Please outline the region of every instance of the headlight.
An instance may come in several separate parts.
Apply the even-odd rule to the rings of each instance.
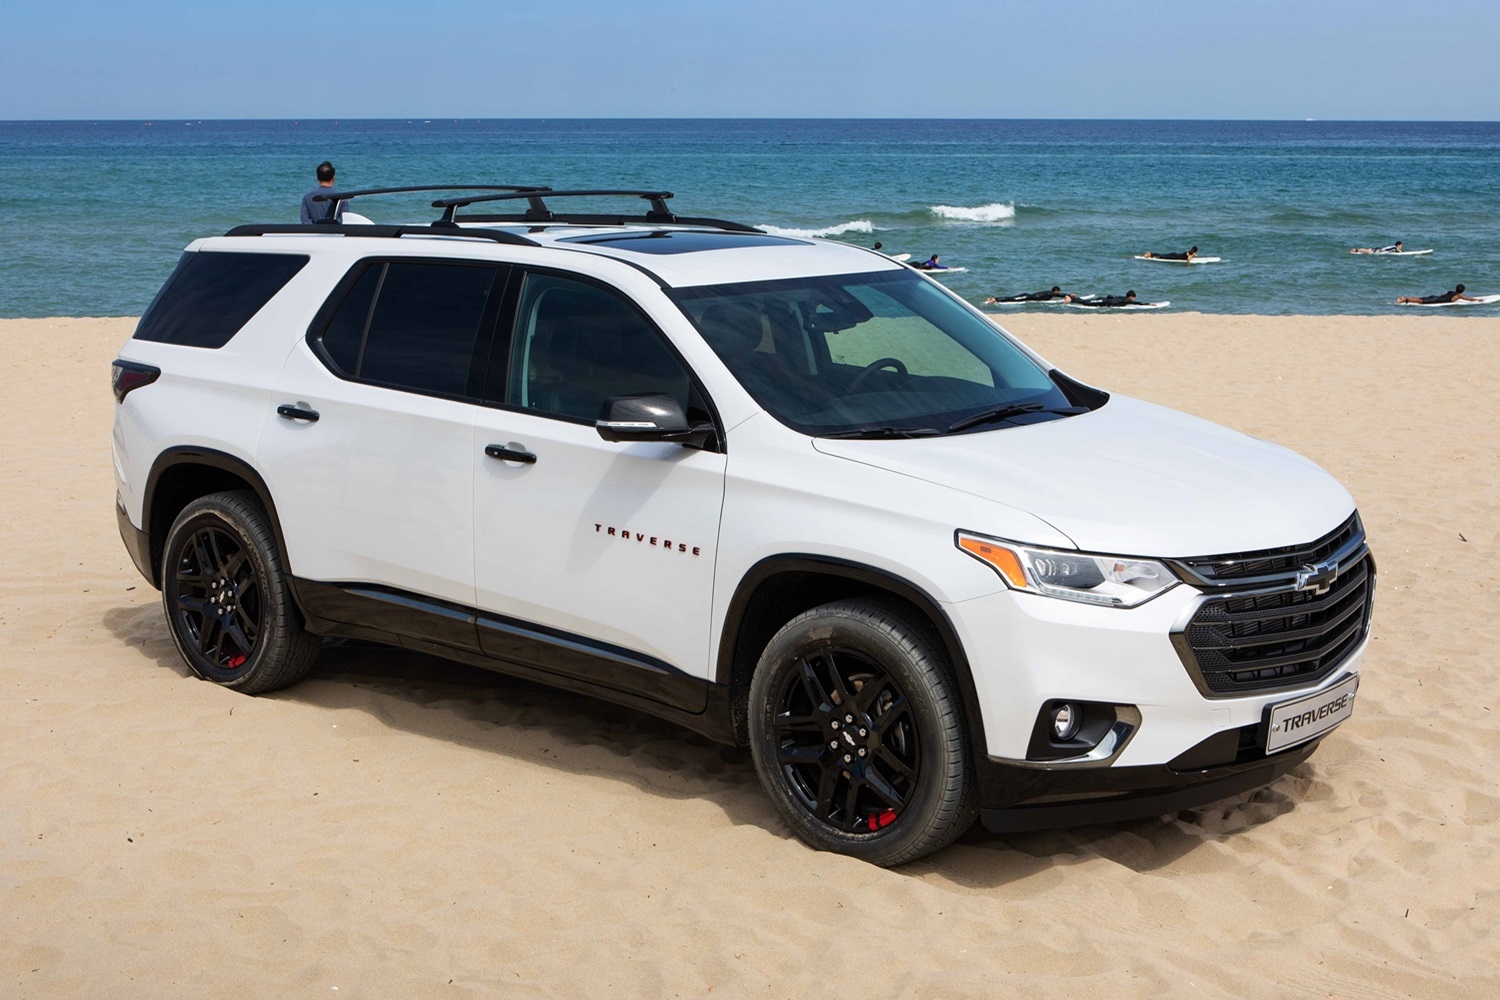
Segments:
[[[1030,547],[960,531],[955,536],[959,548],[993,568],[1011,589],[1079,602],[1114,607],[1134,607],[1151,599],[1179,582],[1166,566],[1156,561]]]

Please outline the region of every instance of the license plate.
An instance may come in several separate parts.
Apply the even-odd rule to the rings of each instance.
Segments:
[[[1270,753],[1313,739],[1327,732],[1351,716],[1359,677],[1355,674],[1331,688],[1290,701],[1271,706],[1265,748]]]

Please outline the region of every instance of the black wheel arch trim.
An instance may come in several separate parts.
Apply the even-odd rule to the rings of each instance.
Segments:
[[[969,733],[971,755],[977,760],[984,756],[985,734],[978,695],[968,658],[949,617],[937,600],[921,587],[891,572],[862,563],[837,557],[808,553],[787,553],[767,557],[754,564],[742,577],[728,606],[722,627],[715,674],[715,685],[731,692],[731,699],[739,695],[734,669],[742,630],[752,600],[765,582],[781,574],[807,574],[839,578],[900,598],[920,610],[938,636],[958,684]],[[737,710],[733,722],[739,741],[745,740],[743,713]]]
[[[163,476],[172,469],[185,465],[205,466],[233,475],[247,483],[256,494],[270,521],[281,563],[290,572],[290,564],[275,504],[268,486],[256,470],[246,460],[218,450],[194,446],[175,446],[164,450],[158,455],[148,475],[143,496],[141,531],[146,535],[149,555],[149,581],[159,590],[161,586],[161,571],[166,532],[170,527],[170,520],[160,532],[154,531],[157,495]]]

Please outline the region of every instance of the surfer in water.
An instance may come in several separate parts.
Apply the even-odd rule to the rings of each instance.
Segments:
[[[1022,293],[1006,296],[993,296],[986,299],[984,304],[989,305],[1000,303],[1036,302],[1069,298],[1066,294],[1061,291],[1060,286],[1055,285],[1049,290],[1040,291],[1029,293]]]
[[[1143,305],[1147,303],[1138,303],[1135,290],[1129,290],[1122,296],[1115,295],[1091,298],[1084,298],[1071,294],[1063,296],[1066,302],[1077,305],[1104,308]]]
[[[1398,240],[1394,243],[1385,247],[1373,248],[1351,248],[1349,252],[1355,254],[1378,254],[1401,253],[1403,246],[1403,242]]]
[[[1462,300],[1467,301],[1479,301],[1478,299],[1464,294],[1466,285],[1459,283],[1453,290],[1436,295],[1422,297],[1412,296],[1397,297],[1396,304],[1408,304],[1427,305],[1451,303]]]
[[[948,269],[947,265],[940,264],[940,259],[938,254],[932,254],[929,259],[923,262],[910,265],[921,270],[943,270]]]
[[[1145,251],[1140,255],[1145,258],[1150,259],[1180,261],[1192,261],[1198,254],[1199,250],[1197,246],[1192,246],[1189,250],[1182,252],[1157,252]]]

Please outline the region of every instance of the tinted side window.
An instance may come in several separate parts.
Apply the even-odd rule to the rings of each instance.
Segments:
[[[134,339],[206,348],[222,348],[310,259],[305,255],[216,252],[197,252],[186,256],[139,323]]]
[[[561,277],[528,274],[521,296],[513,341],[508,402],[529,409],[591,421],[602,417],[606,400],[613,396],[649,393],[672,394],[687,410],[691,383],[689,375],[658,334],[623,298],[592,285]]]
[[[342,373],[351,376],[356,374],[375,295],[384,272],[384,264],[374,264],[367,267],[342,300],[321,335],[321,342],[328,357]]]
[[[384,275],[353,374],[360,379],[419,391],[455,395],[467,395],[471,364],[497,272],[493,266],[392,261],[384,266]],[[357,321],[357,302],[351,311],[350,323]],[[347,357],[348,334],[341,348]]]

